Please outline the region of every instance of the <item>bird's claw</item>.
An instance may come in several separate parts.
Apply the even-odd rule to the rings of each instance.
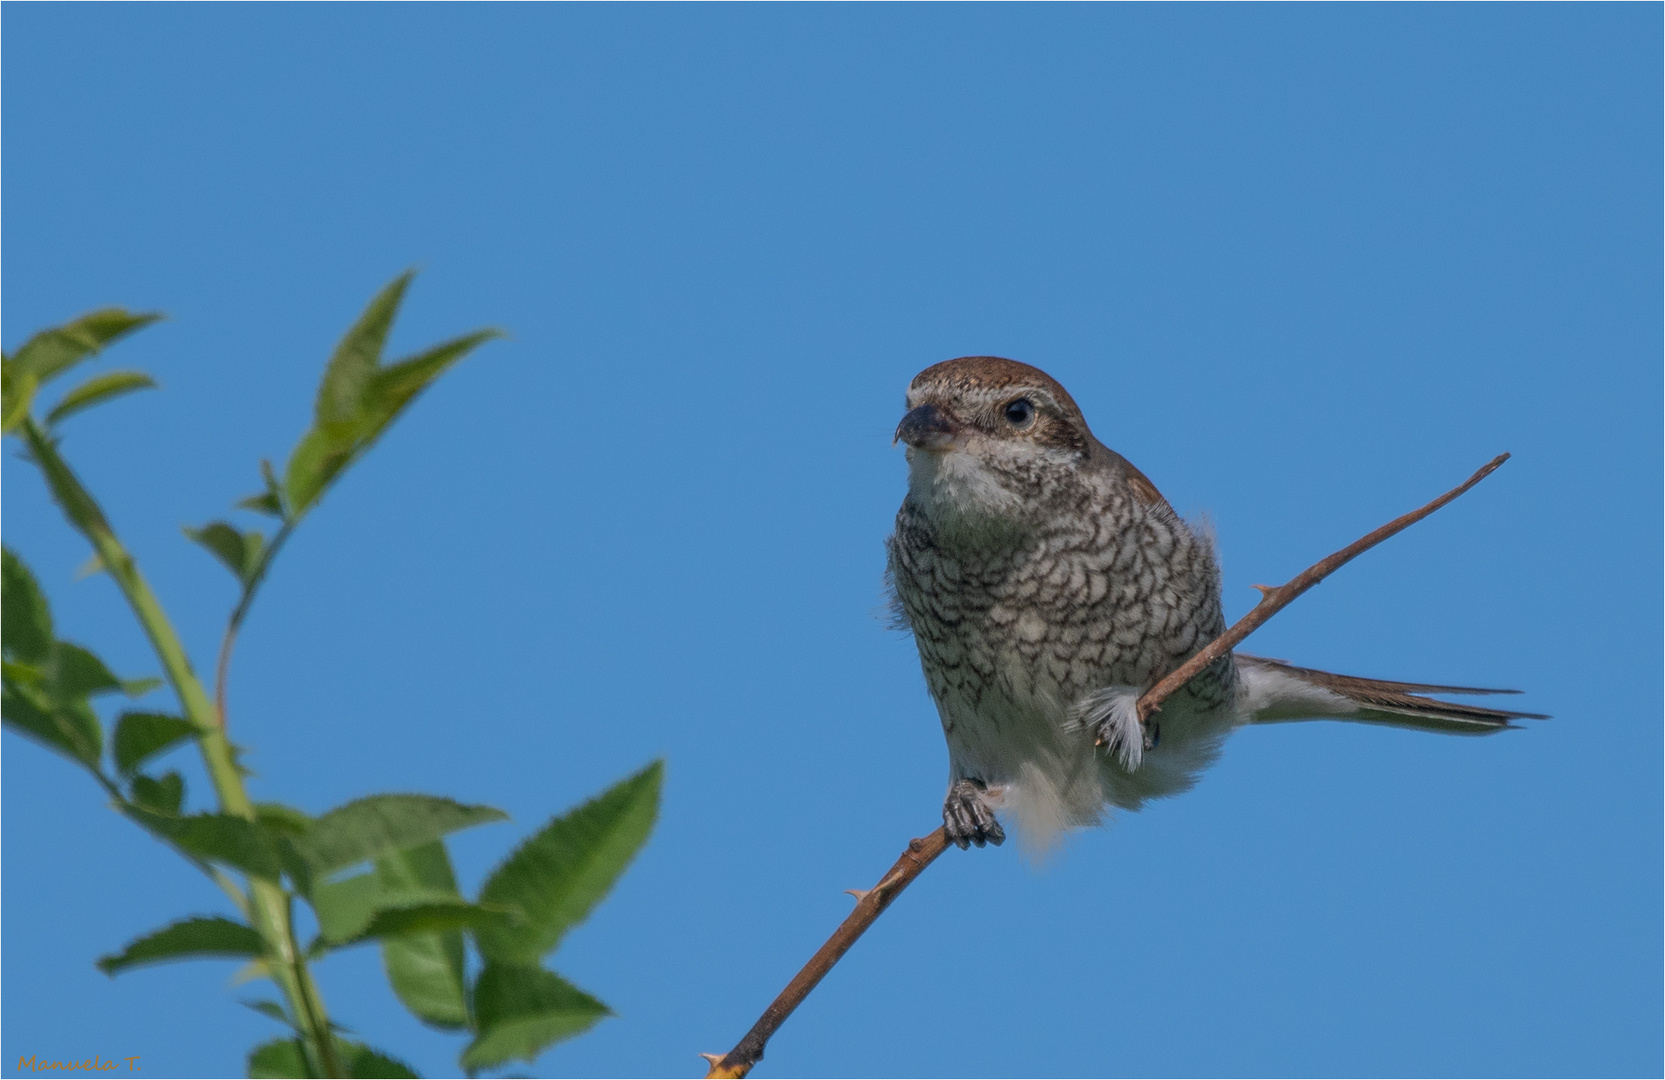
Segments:
[[[951,784],[943,808],[944,828],[949,840],[963,850],[974,844],[980,848],[990,843],[999,846],[1004,842],[1005,833],[989,806],[987,789],[982,782],[971,779],[958,779]]]

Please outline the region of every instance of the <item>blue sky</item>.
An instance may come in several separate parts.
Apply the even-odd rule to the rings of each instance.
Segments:
[[[776,1037],[757,1075],[1610,1075],[1661,1071],[1660,7],[1656,6],[133,6],[12,4],[3,11],[4,343],[106,303],[169,313],[103,363],[150,370],[164,386],[71,421],[66,443],[205,667],[233,595],[229,578],[177,530],[221,516],[300,435],[327,351],[373,291],[407,266],[422,269],[393,340],[398,352],[486,324],[508,330],[427,395],[296,535],[246,628],[232,682],[233,736],[252,748],[256,794],[319,811],[370,791],[430,791],[502,806],[515,821],[462,835],[453,851],[470,888],[529,828],[657,756],[669,763],[662,820],[648,849],[553,965],[619,1015],[539,1059],[536,1073],[691,1076],[734,1041],[906,842],[937,824],[946,756],[910,641],[881,618],[882,542],[903,489],[904,463],[889,441],[911,375],[951,355],[997,353],[1042,366],[1072,390],[1099,436],[1220,534],[1228,610],[1508,450],[1515,460],[1458,503],[1347,567],[1255,635],[1250,650],[1348,674],[1519,687],[1552,721],[1473,741],[1320,723],[1241,732],[1196,791],[1076,837],[1039,868],[1013,850],[951,852],[898,902]],[[176,964],[105,979],[91,962],[141,931],[225,905],[200,878],[116,816],[74,768],[8,732],[3,738],[4,1072],[23,1054],[130,1056],[158,1075],[225,1075],[274,1025],[235,1004],[230,963]],[[26,465],[7,454],[3,532],[43,578],[62,629],[132,675],[156,670],[108,579],[74,580],[85,554]],[[420,1028],[388,993],[372,949],[325,962],[322,989],[339,1021],[434,1076],[453,1073],[459,1039]]]

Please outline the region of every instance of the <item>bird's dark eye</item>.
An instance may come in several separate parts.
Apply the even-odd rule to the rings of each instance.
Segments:
[[[1026,426],[1032,421],[1034,414],[1034,405],[1026,398],[1019,398],[1007,404],[1004,409],[1004,416],[1013,426],[1021,428]]]

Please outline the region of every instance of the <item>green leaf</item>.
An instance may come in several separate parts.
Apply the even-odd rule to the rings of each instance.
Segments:
[[[346,1069],[341,1075],[359,1080],[411,1080],[420,1076],[408,1064],[380,1051],[337,1037],[334,1042],[337,1059]],[[281,1080],[314,1076],[307,1063],[304,1047],[300,1039],[277,1039],[261,1045],[251,1052],[248,1061],[248,1077]]]
[[[375,442],[398,415],[434,378],[483,342],[502,335],[493,329],[460,338],[390,367],[374,371],[362,391],[363,399],[356,414],[326,421],[321,416],[316,426],[306,434],[293,452],[286,471],[285,492],[292,514],[298,515],[314,504],[324,491],[362,452]]]
[[[322,933],[312,952],[319,955],[328,948],[378,937],[390,983],[404,1004],[423,1021],[440,1028],[462,1028],[468,1026],[464,942],[458,926],[475,924],[483,918],[503,919],[507,914],[468,905],[457,895],[454,878],[442,841],[433,842],[377,860],[375,872],[317,885],[311,898]]]
[[[358,419],[362,413],[364,393],[378,367],[388,334],[404,295],[414,275],[414,271],[406,271],[381,290],[338,344],[321,381],[315,405],[315,422],[320,426]]]
[[[6,725],[97,772],[102,754],[102,728],[97,717],[84,701],[63,703],[55,703],[45,700],[45,695],[13,678],[14,669],[8,670],[0,696],[0,717]]]
[[[285,515],[282,497],[282,490],[277,480],[270,461],[263,459],[261,463],[261,470],[266,489],[262,492],[239,501],[236,506],[267,514],[282,519]]]
[[[349,465],[374,443],[403,409],[442,372],[484,341],[501,335],[495,330],[482,331],[449,341],[384,368],[380,361],[390,326],[412,275],[408,273],[395,280],[377,296],[341,342],[326,369],[316,401],[314,424],[293,450],[285,472],[283,493],[291,520],[306,512]]]
[[[522,844],[489,878],[480,892],[480,903],[524,911],[528,922],[519,926],[484,929],[474,932],[481,953],[489,959],[510,963],[533,964],[555,947],[566,930],[583,920],[614,884],[648,837],[657,813],[663,768],[659,761],[562,817],[556,818]]]
[[[24,425],[23,432],[30,456],[40,469],[54,498],[73,527],[96,546],[94,535],[111,533],[109,527],[98,505],[57,451],[55,443],[31,425]]]
[[[225,521],[214,521],[197,530],[186,526],[182,530],[186,536],[212,553],[245,585],[252,581],[259,568],[265,537],[258,531],[242,532]]]
[[[3,650],[5,657],[18,659],[32,663],[45,663],[54,639],[53,625],[48,604],[34,576],[25,563],[8,547],[0,548],[0,618],[3,622]]]
[[[269,492],[263,492],[258,494],[241,499],[236,503],[237,507],[271,515],[282,519],[283,513],[281,503],[277,496]]]
[[[287,1038],[270,1041],[251,1050],[247,1063],[247,1075],[258,1080],[289,1080],[311,1076],[302,1045],[299,1039]]]
[[[319,882],[313,886],[309,898],[316,914],[322,939],[332,946],[355,940],[372,919],[382,898],[382,891],[373,873],[364,873],[336,881]]]
[[[350,802],[317,818],[306,836],[296,844],[319,876],[431,841],[450,833],[479,824],[507,819],[503,812],[490,807],[465,805],[449,799],[424,795],[392,794],[371,796]]]
[[[41,668],[16,660],[6,659],[0,661],[0,671],[3,671],[5,679],[16,683],[36,693],[44,693],[46,674]]]
[[[303,811],[285,804],[274,802],[259,802],[254,805],[257,819],[271,832],[285,834],[292,836],[302,836],[310,829],[313,819]]]
[[[39,385],[38,379],[33,373],[17,370],[9,357],[0,362],[0,431],[9,434],[28,417]]]
[[[383,890],[394,895],[401,894],[460,897],[451,863],[444,842],[437,839],[432,841],[387,855],[375,861],[375,874]]]
[[[203,859],[228,865],[260,878],[276,882],[281,875],[281,864],[277,847],[269,833],[256,822],[230,814],[206,813],[183,816],[172,816],[153,812],[142,807],[127,807],[127,814],[153,832],[171,841],[184,850]]]
[[[364,437],[372,439],[422,391],[447,369],[483,343],[504,336],[500,330],[486,329],[454,339],[376,371],[365,394],[367,410],[378,422]]]
[[[329,484],[350,462],[357,445],[355,426],[349,424],[314,428],[304,436],[293,452],[286,469],[284,484],[284,495],[293,515],[298,516],[310,508]]]
[[[104,308],[87,314],[65,325],[40,332],[26,342],[10,357],[18,372],[32,374],[42,384],[122,337],[160,319],[160,313],[132,313],[120,308]]]
[[[145,775],[135,775],[130,781],[130,798],[139,806],[156,814],[177,816],[182,806],[184,797],[184,784],[182,776],[176,771],[170,771],[158,779]]]
[[[53,426],[77,412],[128,393],[157,386],[154,380],[144,373],[133,371],[115,371],[94,377],[68,393],[48,414],[45,421],[48,426]]]
[[[308,897],[318,918],[322,940],[331,947],[368,940],[366,932],[380,910],[462,902],[454,888],[436,888],[412,879],[390,880],[373,871],[334,881],[322,881],[315,885]]]
[[[6,723],[97,771],[104,740],[102,725],[86,700],[89,696],[130,687],[115,677],[97,657],[80,646],[60,641],[50,643],[42,666],[7,660],[5,670],[5,693],[0,705]],[[38,621],[30,619],[21,578],[13,577],[12,604],[22,610],[16,617],[21,647],[32,653],[39,644],[30,635],[41,628]]]
[[[125,776],[132,775],[143,762],[194,735],[196,730],[190,722],[179,716],[144,712],[125,712],[119,717],[112,744],[112,752],[118,772]]]
[[[120,688],[129,698],[137,698],[163,686],[163,680],[155,677],[144,677],[137,679],[121,680]]]
[[[242,1001],[241,1003],[250,1009],[286,1025],[292,1028],[296,1026],[285,1010],[278,1002],[270,1000]]]
[[[233,987],[240,986],[259,979],[275,979],[274,973],[265,958],[252,960],[238,968],[230,977],[229,985]]]
[[[50,691],[59,702],[68,702],[98,694],[124,690],[124,683],[114,675],[99,658],[84,648],[69,642],[57,641],[54,646],[46,672]]]
[[[259,933],[249,926],[222,917],[198,916],[180,921],[130,942],[121,953],[103,957],[97,961],[97,967],[107,975],[145,964],[202,956],[253,957],[263,954],[264,943]]]
[[[496,1067],[516,1059],[531,1063],[552,1044],[582,1032],[612,1013],[605,1005],[553,973],[541,968],[488,961],[475,985],[474,997],[476,1023],[480,1034],[464,1051],[460,1064],[470,1071]]]
[[[467,927],[495,925],[514,921],[513,913],[503,909],[479,906],[457,897],[447,897],[428,891],[384,892],[373,874],[361,874],[335,882],[323,882],[314,887],[312,898],[324,943],[333,948],[379,939],[401,939],[411,935],[438,936]]]
[[[465,969],[465,943],[460,929],[446,932],[383,938],[380,947],[390,985],[407,1008],[422,1021],[441,1028],[466,1028],[469,1023]],[[444,843],[438,840],[376,860],[375,876],[384,891],[390,893],[425,891],[439,895],[458,896],[455,878]]]
[[[337,1048],[345,1060],[348,1076],[357,1080],[409,1080],[420,1076],[409,1065],[398,1059],[369,1047],[350,1043],[337,1039]]]
[[[310,865],[296,847],[296,842],[306,835],[306,830],[311,829],[311,815],[280,802],[255,802],[255,817],[278,850],[278,861],[295,886],[295,891],[310,900],[313,889],[313,873]],[[241,764],[241,748],[233,745],[233,763],[242,775],[251,775]]]
[[[481,907],[461,899],[440,899],[390,906],[394,898],[372,891],[359,879],[370,875],[358,875],[343,882],[322,884],[315,888],[315,894],[330,890],[332,894],[320,911],[320,925],[327,943],[332,947],[352,945],[372,940],[402,938],[409,935],[436,935],[465,928],[500,924],[514,921],[510,912],[501,909]],[[371,908],[369,921],[356,925],[366,904]],[[353,883],[351,890],[336,891],[349,882]],[[330,913],[327,919],[323,912],[326,908]],[[343,933],[349,925],[354,928]]]
[[[370,922],[357,936],[358,941],[402,937],[408,935],[425,935],[470,928],[502,925],[516,921],[509,912],[500,908],[489,908],[458,899],[448,899],[397,907],[383,907],[376,911]]]
[[[296,848],[297,836],[289,835],[282,829],[267,823],[269,831],[273,833],[281,867],[292,882],[294,891],[310,901],[317,886],[317,880],[310,865]]]

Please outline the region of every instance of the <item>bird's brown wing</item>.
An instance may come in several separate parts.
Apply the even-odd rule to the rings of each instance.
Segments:
[[[1390,681],[1335,674],[1238,653],[1235,657],[1245,705],[1252,722],[1265,723],[1313,719],[1333,719],[1380,723],[1423,730],[1463,734],[1486,734],[1513,726],[1510,721],[1518,719],[1548,719],[1544,715],[1487,708],[1424,697],[1424,693],[1485,695],[1517,693],[1519,691]]]
[[[1169,508],[1167,502],[1153,482],[1124,457],[1093,439],[1094,457],[1100,467],[1119,471],[1136,498],[1146,506]]]

